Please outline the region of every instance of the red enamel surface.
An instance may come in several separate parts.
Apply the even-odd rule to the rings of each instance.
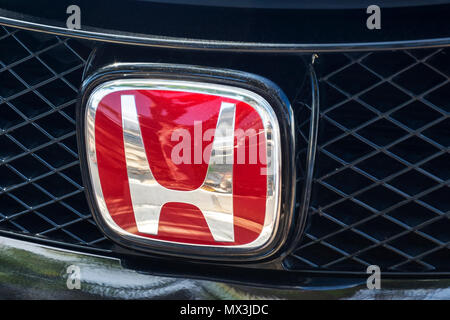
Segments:
[[[247,158],[244,164],[237,164],[237,140],[235,135],[235,160],[233,166],[233,197],[235,242],[218,242],[214,241],[201,211],[191,204],[179,203],[166,203],[161,210],[158,235],[139,234],[136,227],[129,189],[124,150],[121,111],[121,95],[134,95],[143,139],[149,164],[155,179],[166,188],[177,190],[192,190],[201,186],[204,180],[208,164],[203,161],[199,164],[194,164],[194,138],[191,141],[191,164],[175,164],[171,159],[172,150],[180,141],[170,141],[173,131],[180,128],[188,131],[194,137],[194,121],[201,121],[203,132],[208,129],[215,129],[222,101],[236,104],[235,130],[254,129],[257,133],[264,129],[259,114],[249,105],[241,101],[205,94],[155,90],[129,90],[110,93],[102,99],[97,108],[95,120],[95,138],[98,168],[102,190],[109,213],[116,224],[128,232],[145,237],[181,243],[230,246],[250,243],[258,237],[264,223],[267,187],[267,177],[260,172],[264,169],[266,144],[264,137],[257,139],[258,147],[263,155],[262,161],[250,164],[248,157],[250,140],[247,136],[245,145]],[[197,140],[203,152],[213,140],[208,141]]]

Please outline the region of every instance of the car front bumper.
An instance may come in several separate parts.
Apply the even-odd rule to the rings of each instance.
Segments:
[[[119,259],[61,249],[0,236],[0,298],[6,299],[169,299],[328,299],[444,299],[450,296],[450,280],[381,280],[382,290],[368,290],[365,283],[357,283],[331,287],[312,287],[304,286],[287,289],[278,289],[271,287],[255,287],[219,282],[158,275],[150,270],[144,273],[123,267]],[[72,265],[78,266],[80,270],[80,289],[69,289],[67,285],[68,277],[67,268]]]

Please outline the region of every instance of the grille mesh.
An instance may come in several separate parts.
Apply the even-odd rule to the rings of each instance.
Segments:
[[[318,66],[321,100],[317,151],[309,223],[305,236],[294,253],[287,261],[288,268],[299,270],[317,269],[326,270],[365,271],[368,265],[375,264],[380,266],[382,271],[405,272],[450,271],[450,156],[449,152],[450,142],[450,50],[441,48],[430,50],[329,54],[319,55]]]
[[[102,248],[108,247],[109,243],[97,228],[92,218],[84,196],[77,150],[75,120],[75,105],[84,66],[91,50],[84,42],[50,35],[0,27],[0,195],[0,229],[34,235],[71,244],[84,245]]]
[[[321,102],[318,141],[310,213],[305,235],[295,252],[285,261],[290,270],[331,270],[364,271],[369,264],[377,264],[385,271],[401,272],[450,271],[450,186],[450,118],[450,50],[446,49],[319,55],[316,66],[320,81]],[[71,244],[110,249],[112,244],[100,232],[93,221],[84,196],[77,150],[75,124],[75,104],[83,70],[91,50],[89,43],[61,37],[0,27],[0,230],[18,232]],[[303,191],[307,145],[309,139],[310,105],[294,100],[300,151],[297,155],[299,200]]]

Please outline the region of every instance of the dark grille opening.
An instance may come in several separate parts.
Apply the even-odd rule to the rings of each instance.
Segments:
[[[378,264],[384,272],[450,272],[450,202],[449,112],[450,108],[450,49],[427,50],[332,54],[320,55],[315,66],[320,80],[320,113],[318,142],[310,211],[304,238],[285,264],[292,270],[355,271],[363,273],[369,264]],[[17,232],[76,245],[110,249],[112,245],[96,227],[85,198],[78,159],[75,126],[75,105],[83,70],[92,47],[85,42],[61,37],[0,27],[0,208],[0,230]],[[299,150],[297,155],[298,189],[296,210],[300,210],[305,175],[311,113],[310,106],[303,96],[293,101]]]
[[[449,152],[450,132],[450,95],[449,74],[450,50],[441,48],[429,50],[331,54],[320,55],[316,66],[319,78],[321,99],[317,150],[309,222],[304,238],[292,255],[285,262],[291,270],[309,270],[365,272],[368,265],[377,264],[386,272],[450,272],[450,156]]]
[[[110,248],[110,243],[97,228],[90,213],[84,194],[77,150],[75,124],[75,102],[81,82],[81,76],[91,49],[85,42],[49,35],[0,27],[0,161],[0,229],[27,234],[52,240],[62,241],[68,244],[83,245],[98,248]]]

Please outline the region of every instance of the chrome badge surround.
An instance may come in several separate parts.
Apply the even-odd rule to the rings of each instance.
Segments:
[[[96,218],[101,220],[105,233],[111,235],[110,231],[128,243],[135,243],[142,249],[151,251],[156,246],[159,252],[176,254],[183,255],[183,251],[187,249],[192,253],[197,252],[204,256],[240,254],[250,254],[271,246],[279,228],[281,204],[281,178],[282,162],[280,129],[277,117],[270,104],[263,97],[249,90],[228,85],[191,81],[164,79],[127,78],[108,81],[100,84],[92,90],[86,103],[83,116],[85,148],[89,179],[91,183],[91,191],[93,200],[98,208]],[[102,98],[112,92],[128,90],[164,90],[183,91],[228,97],[249,104],[257,111],[261,118],[265,129],[267,156],[271,158],[272,165],[267,167],[267,194],[265,220],[263,229],[258,238],[249,244],[232,246],[224,246],[185,244],[156,239],[147,238],[127,232],[118,226],[110,216],[102,193],[96,159],[95,136],[95,116],[98,105]]]

